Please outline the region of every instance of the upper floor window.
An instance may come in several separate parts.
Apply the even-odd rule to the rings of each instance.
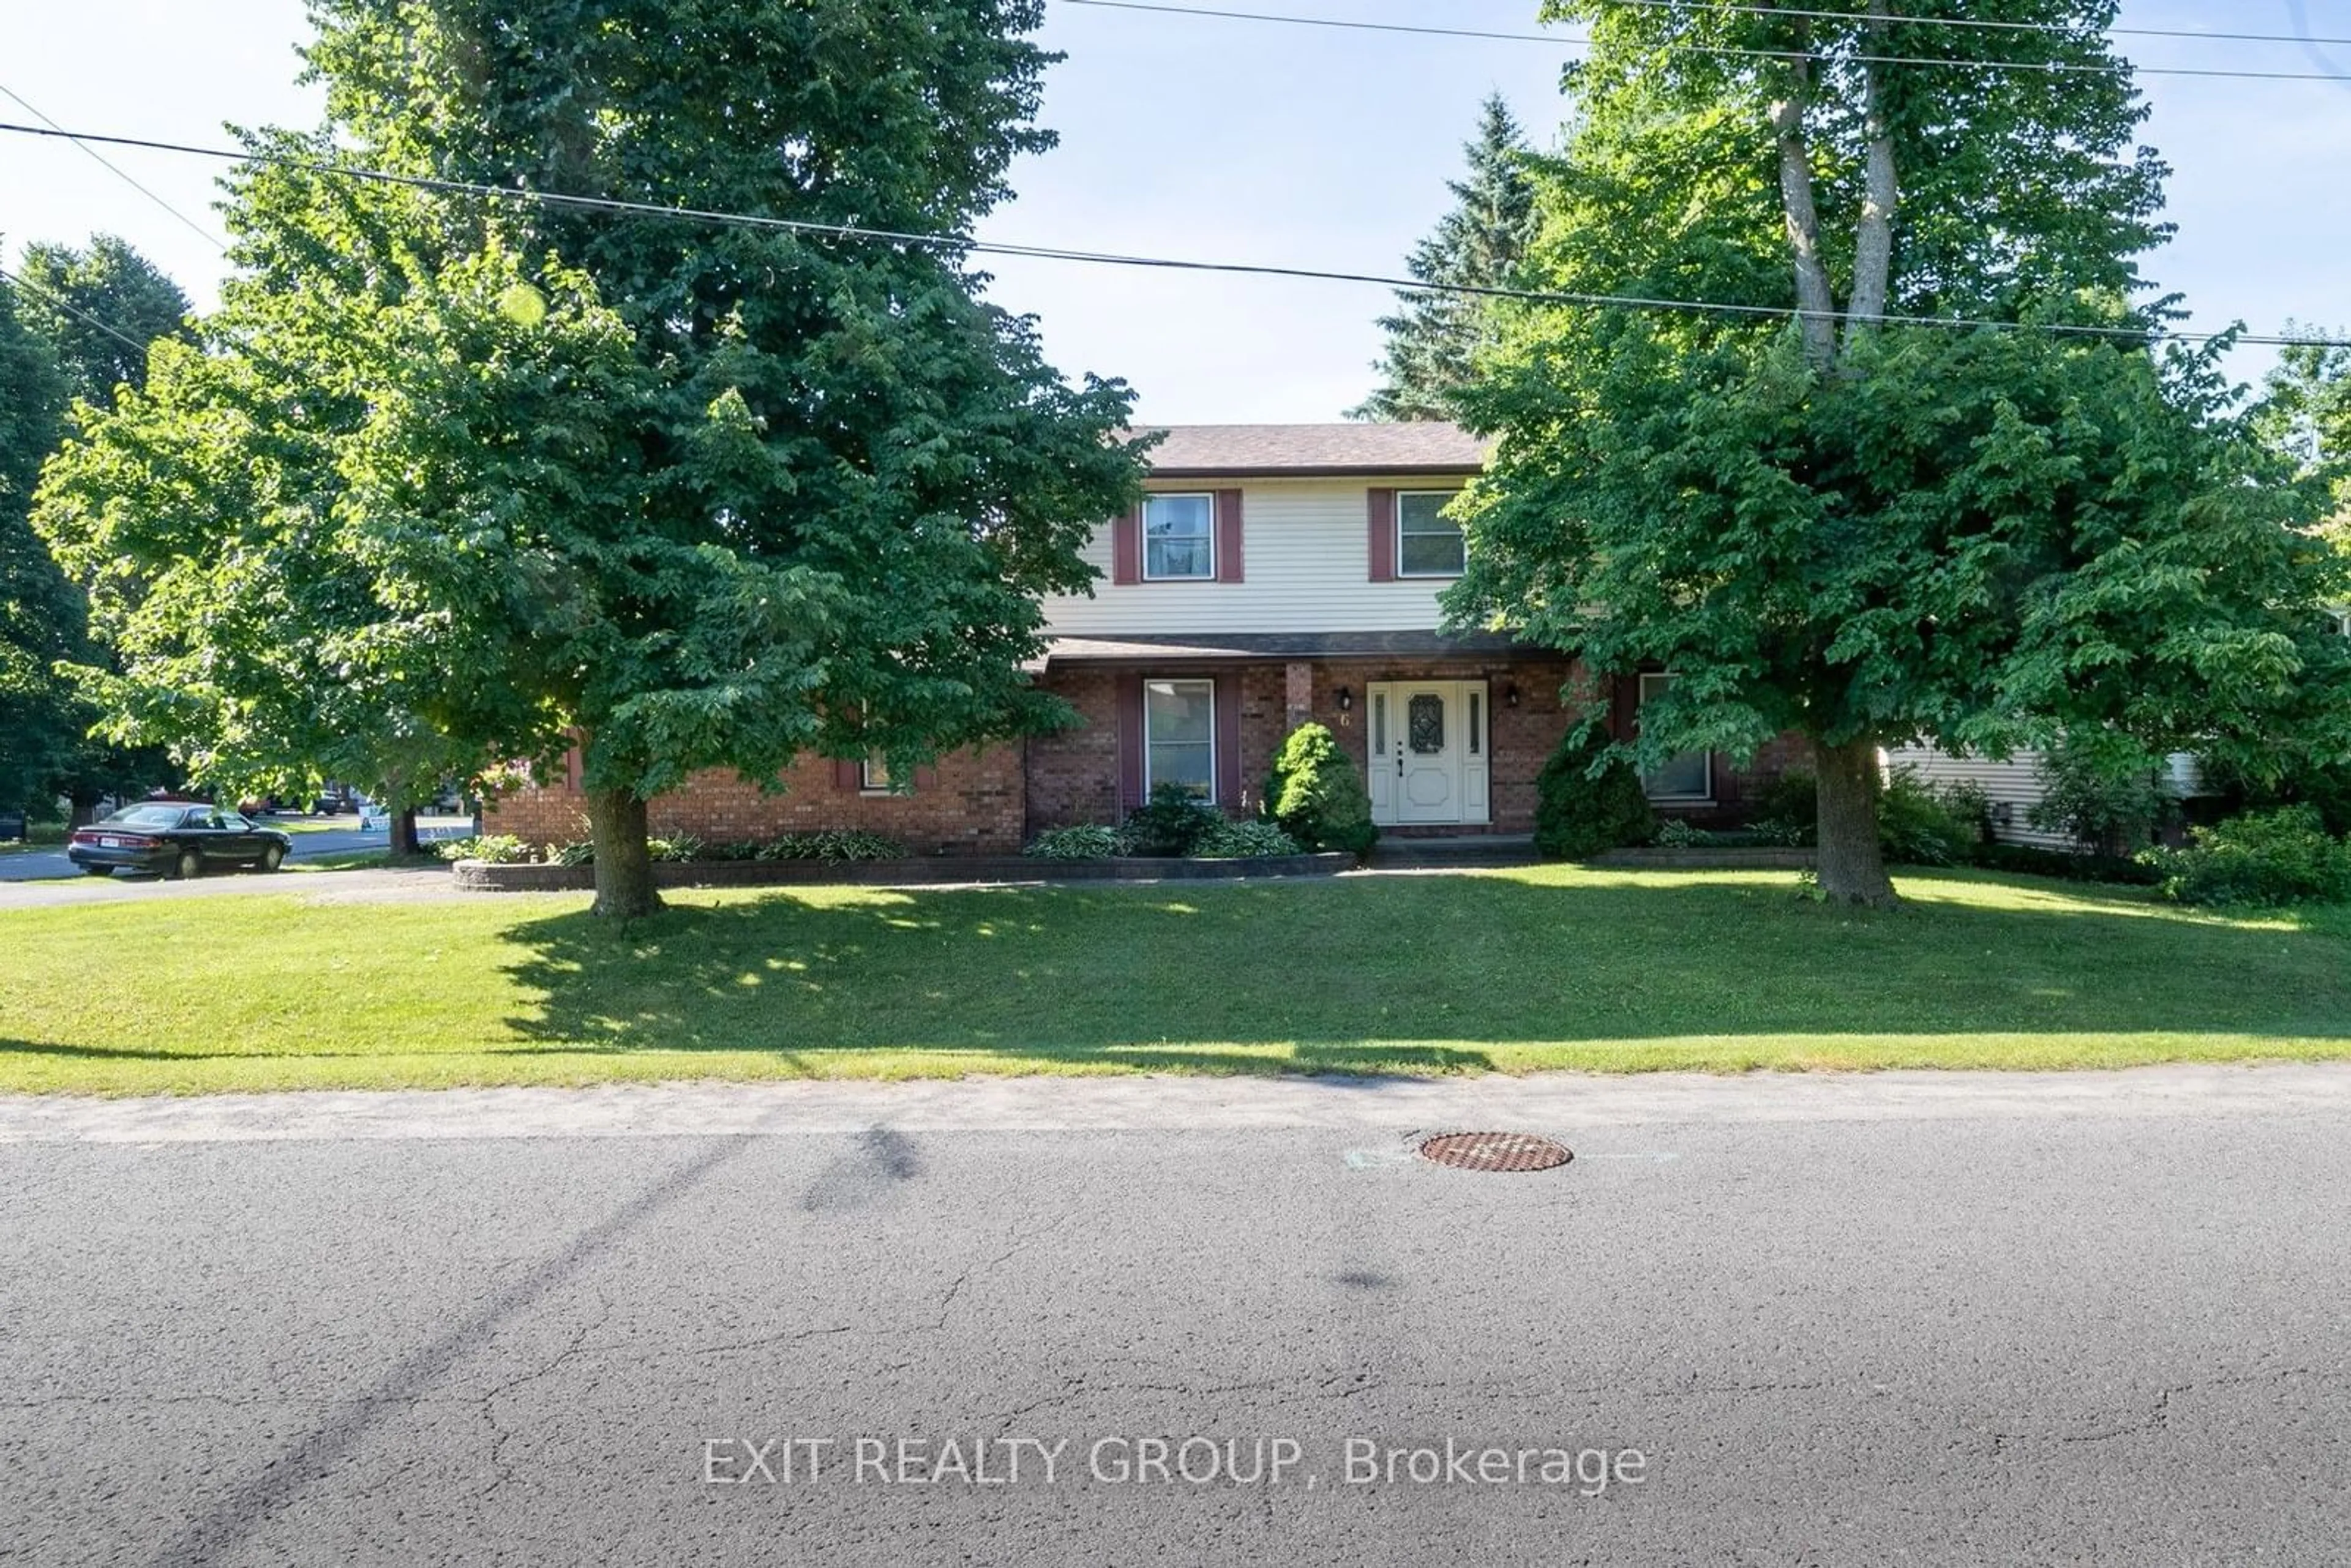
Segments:
[[[1215,497],[1211,494],[1151,495],[1144,501],[1143,575],[1146,580],[1214,580],[1216,573],[1215,550]]]
[[[2336,632],[2351,638],[2351,609],[2334,612],[2332,616]]]
[[[1459,525],[1441,516],[1443,508],[1453,499],[1456,492],[1400,492],[1396,498],[1397,549],[1395,568],[1400,577],[1458,577],[1463,573],[1466,557],[1464,538]]]
[[[1649,799],[1661,801],[1705,801],[1712,799],[1711,755],[1702,749],[1679,753],[1660,767],[1644,775],[1644,787]],[[1674,678],[1671,674],[1651,673],[1639,675],[1639,695],[1642,706],[1668,689]]]

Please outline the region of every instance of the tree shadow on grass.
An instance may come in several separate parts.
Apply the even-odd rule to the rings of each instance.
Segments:
[[[1930,884],[1912,908],[1891,915],[1805,904],[1782,883],[1746,877],[1674,881],[1447,876],[1242,884],[785,892],[751,900],[681,902],[652,920],[616,929],[577,912],[511,927],[508,971],[533,1003],[509,1024],[539,1050],[893,1053],[1136,1069],[1363,1074],[1473,1071],[1493,1066],[1496,1045],[1754,1036],[2223,1034],[2294,1039],[2351,1038],[2351,946],[2338,937],[2265,925],[2183,918],[2137,900],[2018,882]]]

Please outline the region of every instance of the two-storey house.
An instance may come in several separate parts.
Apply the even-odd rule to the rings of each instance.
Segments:
[[[1270,760],[1288,733],[1310,718],[1326,725],[1364,767],[1375,820],[1392,834],[1523,833],[1532,830],[1536,777],[1573,718],[1569,661],[1501,634],[1445,635],[1437,596],[1463,570],[1464,538],[1443,509],[1483,465],[1480,443],[1449,423],[1174,426],[1154,450],[1144,501],[1096,533],[1088,556],[1101,575],[1093,594],[1048,600],[1049,648],[1033,675],[1074,707],[1081,721],[1062,732],[950,757],[910,780],[890,780],[878,763],[806,761],[788,775],[785,793],[768,796],[726,775],[705,775],[651,807],[655,831],[733,840],[822,827],[865,827],[899,838],[916,852],[1007,852],[1046,827],[1119,821],[1161,783],[1175,782],[1236,815],[1257,812]],[[1797,756],[1796,743],[1781,742],[1739,771],[1724,757],[1696,752],[1672,759],[1646,780],[1661,811],[1713,819],[1738,816],[1743,794]],[[561,783],[501,802],[491,828],[546,841],[583,837],[576,790]],[[1672,677],[1659,670],[1618,682],[1611,722],[1631,734],[1642,701]]]

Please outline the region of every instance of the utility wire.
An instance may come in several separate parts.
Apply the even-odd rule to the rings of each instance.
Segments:
[[[1790,18],[1885,23],[1910,26],[2018,32],[2074,37],[2083,30],[2057,23],[1893,15],[1879,19],[1860,12],[1795,8],[1744,3],[1740,0],[1699,0],[1697,8],[1702,11]],[[2110,35],[2196,40],[2287,44],[2351,45],[2351,37],[2313,38],[2298,34],[2272,34],[2116,26],[2104,30]],[[1604,0],[1610,5],[1671,10],[1689,4],[1689,0]]]
[[[226,243],[88,144],[88,139],[68,137],[80,150],[224,254],[229,249]],[[0,93],[53,129],[63,131],[57,122],[35,105],[4,84],[0,84]]]
[[[1541,43],[1557,47],[1591,48],[1593,41],[1587,37],[1499,32],[1425,25],[1378,22],[1160,4],[1150,0],[1061,0],[1061,4],[1111,10],[1388,33]],[[1983,71],[2014,71],[2053,76],[2131,75],[2255,80],[2351,82],[2351,75],[2336,72],[2262,71],[2220,68],[2010,60],[1973,60],[1865,53],[1840,57],[1854,62]],[[1661,52],[1793,62],[1817,60],[1820,55],[1799,49],[1773,49],[1668,42],[1655,46]]]
[[[1367,284],[1399,291],[1511,299],[1531,303],[1675,311],[1765,319],[1788,318],[1801,313],[1785,307],[1444,283],[1390,276],[1288,266],[1176,258],[981,240],[967,235],[905,231],[560,193],[413,175],[248,149],[227,149],[54,130],[0,121],[0,132],[79,140],[232,162],[278,165],[325,176],[514,204],[801,235],[821,239],[875,241],[959,254],[973,253],[1124,267]],[[2156,336],[2186,343],[2228,337],[2247,345],[2351,347],[2351,339],[2160,331],[2149,329],[1884,314],[1860,316],[1840,313],[1840,320],[1956,329],[2035,330],[2056,335],[2140,341]]]
[[[0,281],[43,298],[92,328],[116,340],[135,351],[144,355],[150,345],[140,341],[86,311],[63,296],[0,267]]]

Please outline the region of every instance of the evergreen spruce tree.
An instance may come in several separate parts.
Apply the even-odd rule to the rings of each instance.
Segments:
[[[1504,285],[1521,256],[1532,223],[1533,184],[1525,164],[1529,150],[1505,101],[1496,93],[1484,101],[1478,136],[1466,145],[1468,177],[1447,183],[1458,204],[1416,247],[1406,265],[1412,277],[1432,284],[1482,287]],[[1399,290],[1399,312],[1379,319],[1387,338],[1387,351],[1376,366],[1383,384],[1348,416],[1374,421],[1428,421],[1452,418],[1451,395],[1468,381],[1485,303],[1474,296]]]
[[[121,238],[99,234],[85,249],[50,244],[28,246],[20,271],[26,284],[17,306],[27,325],[47,340],[67,380],[69,395],[100,409],[111,409],[118,386],[144,387],[149,345],[166,336],[186,337],[190,301],[173,280]]]

